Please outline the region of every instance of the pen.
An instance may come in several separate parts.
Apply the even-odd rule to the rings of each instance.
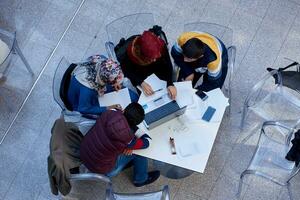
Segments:
[[[160,97],[156,99],[152,102],[156,102],[162,99],[162,97]]]
[[[158,89],[152,92],[155,92],[153,93],[158,92],[164,90],[161,88],[159,89]]]
[[[170,137],[170,141],[171,149],[172,154],[175,155],[176,153],[175,145],[174,138]]]

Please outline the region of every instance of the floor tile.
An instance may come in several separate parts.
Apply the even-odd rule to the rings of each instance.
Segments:
[[[18,6],[16,14],[16,26],[18,33],[18,38],[20,46],[23,47],[23,46],[32,33],[34,29],[40,20],[43,15],[47,10],[50,3],[48,1],[30,0],[32,1],[22,0],[20,4]]]
[[[24,161],[26,160],[26,156],[30,149],[30,148],[37,137],[38,137],[39,133],[32,129],[25,127],[21,125],[15,124],[7,135],[4,141],[0,146],[0,155],[1,159],[0,168],[0,178],[1,176],[0,183],[0,198],[3,198],[20,169]]]
[[[223,1],[212,0],[211,2],[210,0],[205,9],[202,17],[201,20],[219,24],[223,25],[227,25],[231,19],[234,13],[237,8],[238,4],[239,1],[235,0],[221,0]]]
[[[232,200],[236,200],[238,199],[236,195],[238,190],[238,180],[236,180],[226,176],[221,176],[218,180],[213,190],[209,199],[210,200],[225,200],[229,199]],[[248,185],[244,184],[243,187],[242,192],[240,197],[242,198],[244,196],[245,192],[247,189]]]
[[[64,1],[63,3],[59,0],[54,0],[56,1],[52,1],[48,9],[45,13],[44,15],[39,22],[30,39],[50,48],[53,49],[66,28],[77,8],[77,5],[69,1]]]
[[[280,193],[280,191],[281,187],[277,185],[273,184],[273,185],[267,182],[264,182],[264,184],[251,184],[247,189],[243,198],[243,200],[259,200],[272,199],[276,199]]]
[[[174,200],[184,200],[182,199],[187,200],[204,200],[206,199],[202,198],[201,197],[194,194],[190,194],[189,192],[184,191],[180,189],[177,192],[176,196],[175,196]]]
[[[269,7],[272,0],[264,0],[266,1],[254,0],[251,1],[247,0],[241,0],[238,9],[244,12],[250,13],[259,17],[262,18],[264,17]]]
[[[53,109],[56,105],[56,104],[53,99],[52,92],[52,79],[49,78],[44,76],[40,80],[31,94],[19,115],[16,121],[16,123],[24,125],[25,127],[29,127],[37,131],[40,131],[44,126],[44,125],[47,121],[47,116],[49,116],[53,110]]]
[[[229,27],[232,28],[233,32],[233,45],[235,45],[237,49],[236,62],[236,67],[238,70],[240,63],[244,57],[261,23],[262,19],[246,12],[244,12],[238,9],[233,16],[229,24]]]

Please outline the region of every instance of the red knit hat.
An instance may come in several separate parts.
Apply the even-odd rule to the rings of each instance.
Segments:
[[[163,50],[165,45],[164,41],[153,33],[149,31],[144,31],[142,35],[134,39],[127,49],[127,52],[132,61],[136,62],[137,64],[146,65],[151,63],[162,56]]]

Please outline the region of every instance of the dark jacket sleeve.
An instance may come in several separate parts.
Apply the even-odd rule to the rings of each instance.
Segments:
[[[172,75],[173,73],[173,66],[170,57],[167,47],[165,47],[165,51],[163,55],[158,62],[158,66],[159,65],[155,74],[161,79],[166,81],[167,82],[167,86],[169,86],[173,85]]]
[[[128,56],[126,56],[120,64],[122,68],[123,72],[125,76],[126,77],[130,79],[130,80],[134,87],[135,86],[141,85],[141,83],[145,80],[141,77],[140,73],[135,66],[135,64],[130,60]]]
[[[99,102],[93,102],[97,100],[94,99],[99,97],[95,97],[95,93],[90,89],[85,87],[86,86],[82,86],[80,89],[80,93],[78,106],[78,110],[80,113],[87,114],[98,114],[98,115],[105,111],[106,111],[107,108],[105,106],[101,106],[97,103]]]
[[[173,56],[174,61],[179,68],[180,68],[182,74],[183,73],[185,76],[185,78],[190,75],[194,73],[194,71],[185,61],[184,63],[183,56],[183,55],[175,49],[175,48],[173,45],[171,52],[172,58]]]

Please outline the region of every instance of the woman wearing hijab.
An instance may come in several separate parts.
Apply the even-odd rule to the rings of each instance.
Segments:
[[[142,89],[145,95],[152,95],[154,92],[152,88],[149,84],[144,81],[147,77],[154,73],[158,78],[167,82],[167,87],[169,94],[172,99],[176,99],[176,89],[173,84],[172,77],[173,68],[172,65],[165,42],[151,31],[144,31],[142,35],[134,36],[130,37],[126,42],[128,44],[126,48],[126,52],[118,58],[123,71],[125,76],[129,78],[131,82],[134,86],[140,86]]]
[[[107,107],[105,106],[101,106],[98,97],[110,92],[119,90],[124,87],[122,83],[124,78],[124,76],[120,66],[116,62],[101,55],[96,55],[88,58],[87,62],[79,63],[72,73],[70,85],[68,91],[68,99],[73,109],[81,113],[86,114],[94,114],[99,115],[103,112],[110,109],[122,109],[120,105],[118,104],[111,105]],[[138,98],[137,94],[130,90],[129,90],[131,101],[136,102]]]

